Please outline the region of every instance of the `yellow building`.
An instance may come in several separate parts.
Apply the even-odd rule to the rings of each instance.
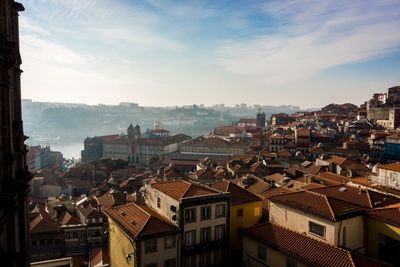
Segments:
[[[368,266],[383,267],[389,265],[364,256],[355,252],[337,247],[306,236],[273,223],[264,223],[244,230],[242,238],[243,240],[243,266],[248,267],[265,267],[269,266],[280,267],[293,267],[318,266],[333,267],[342,266],[363,267]]]
[[[259,223],[262,215],[262,199],[256,195],[252,193],[230,181],[226,180],[221,181],[216,183],[210,186],[222,192],[227,192],[231,193],[230,214],[230,246],[231,250],[237,250],[241,248],[241,242],[240,233],[242,229],[253,226]]]
[[[367,240],[367,254],[371,257],[392,263],[396,266],[400,266],[400,204],[396,204],[386,207],[378,208],[368,211],[367,222],[368,239]]]
[[[152,209],[143,204],[132,203],[116,207],[105,211],[109,222],[109,261],[111,267],[124,267],[133,266],[137,267],[146,266],[159,266],[174,267],[179,266],[179,235],[178,228],[165,220]]]

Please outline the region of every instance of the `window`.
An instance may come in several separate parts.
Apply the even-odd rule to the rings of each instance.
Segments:
[[[202,228],[200,231],[201,236],[200,237],[200,242],[203,244],[211,241],[211,227],[206,227],[208,228]]]
[[[37,240],[32,240],[31,242],[32,246],[37,246]]]
[[[345,225],[342,230],[343,231],[342,234],[342,246],[345,247],[347,246],[347,239],[346,241],[347,237],[347,229]]]
[[[193,255],[189,255],[191,256],[187,256],[183,258],[183,267],[191,267],[195,266],[195,256]]]
[[[207,220],[211,219],[211,206],[204,206],[206,207],[201,207],[201,220]]]
[[[168,236],[164,238],[164,248],[166,249],[173,248],[177,245],[175,243],[176,241],[175,236]]]
[[[215,226],[215,240],[223,240],[225,237],[225,225],[219,225]]]
[[[211,257],[210,253],[212,252],[206,252],[200,255],[200,265],[201,267],[205,267],[210,266],[211,262]]]
[[[315,223],[310,221],[309,224],[309,232],[313,234],[317,235],[321,237],[325,237],[325,226],[321,225]]]
[[[60,244],[61,240],[60,239],[56,239],[55,242],[55,244]]]
[[[157,207],[160,208],[161,208],[161,198],[159,197],[157,197]]]
[[[45,246],[45,240],[39,240],[39,245],[43,246],[44,244]]]
[[[237,239],[241,239],[242,232],[243,228],[242,227],[238,227],[236,232],[237,236]]]
[[[51,239],[47,239],[47,243],[48,245],[52,245],[53,244],[53,240]]]
[[[185,209],[185,223],[191,223],[196,222],[196,208],[193,208],[189,209]]]
[[[164,263],[164,267],[175,267],[176,265],[176,260],[174,257],[173,259],[165,260]]]
[[[261,261],[265,262],[266,260],[266,248],[263,246],[258,245],[257,250],[257,256]]]
[[[196,233],[193,229],[193,231],[189,231],[185,232],[185,245],[186,247],[190,247],[194,246],[195,242],[195,237]]]
[[[77,232],[73,232],[72,234],[73,238],[77,238]]]
[[[216,205],[216,218],[223,217],[225,217],[225,204],[220,204]]]
[[[243,216],[243,209],[238,209],[237,212],[237,216],[238,218],[242,218]]]
[[[224,251],[220,249],[219,249],[215,251],[215,265],[218,266],[225,266],[224,263]]]
[[[287,259],[286,262],[286,267],[296,267],[297,265],[296,261],[295,261],[291,259]]]
[[[145,246],[145,253],[149,253],[156,252],[157,250],[157,239],[149,239],[144,242]]]

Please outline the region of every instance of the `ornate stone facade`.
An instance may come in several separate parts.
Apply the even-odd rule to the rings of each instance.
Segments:
[[[25,157],[26,153],[26,148],[24,144],[25,137],[23,131],[21,104],[20,75],[22,71],[20,70],[21,61],[19,49],[19,37],[18,12],[23,11],[25,7],[13,0],[0,0],[0,257],[2,266],[28,266],[29,253],[27,219],[27,211],[26,198],[28,187],[27,183],[31,177],[27,169]]]

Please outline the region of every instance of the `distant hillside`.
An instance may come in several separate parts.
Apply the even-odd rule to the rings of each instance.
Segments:
[[[267,120],[271,114],[281,112],[292,113],[298,111],[300,107],[288,106],[235,107],[224,107],[216,109],[200,107],[195,105],[191,106],[177,107],[142,107],[135,104],[123,103],[119,105],[98,105],[94,106],[82,104],[73,104],[42,102],[34,102],[30,100],[22,100],[24,127],[25,134],[30,137],[27,143],[38,144],[83,143],[84,138],[91,136],[101,135],[124,132],[130,123],[134,124],[138,123],[141,127],[143,133],[148,128],[153,128],[154,122],[161,122],[164,128],[168,129],[173,133],[183,133],[193,136],[198,136],[206,133],[218,125],[231,124],[236,121],[241,117],[255,117],[259,107],[267,114]]]

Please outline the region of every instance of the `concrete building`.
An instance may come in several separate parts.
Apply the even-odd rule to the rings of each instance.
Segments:
[[[246,229],[243,234],[243,252],[244,266],[249,267],[273,266],[286,267],[324,266],[328,267],[347,266],[363,267],[366,266],[390,266],[381,262],[364,256],[353,251],[346,250],[319,241],[297,232],[291,230],[273,223],[265,223]]]
[[[384,138],[383,153],[385,158],[391,160],[400,160],[400,135],[398,132],[397,134],[393,134],[389,135]]]
[[[183,180],[178,181],[149,184],[145,185],[145,199],[146,203],[171,223],[179,227],[182,234],[180,246],[181,254],[182,266],[194,267],[199,266],[226,266],[229,261],[227,256],[229,235],[230,218],[229,207],[230,194],[221,192],[212,188]]]
[[[161,217],[156,211],[143,204],[130,203],[125,205],[109,209],[105,212],[109,221],[109,246],[110,266],[126,267],[130,266],[141,267],[157,266],[174,267],[180,266],[180,251],[181,241],[178,228],[174,225]]]
[[[230,248],[232,252],[232,257],[236,259],[232,262],[234,263],[242,260],[237,256],[241,255],[240,250],[242,248],[241,239],[241,230],[255,225],[260,223],[262,212],[262,199],[256,195],[228,180],[225,180],[212,184],[211,187],[222,192],[228,192],[231,194],[230,211]]]
[[[298,192],[270,197],[269,217],[269,221],[299,233],[304,233],[305,236],[319,240],[321,242],[340,247],[346,248],[363,253],[365,249],[364,242],[364,222],[363,215],[364,208],[357,205],[324,195],[319,193],[307,191]]]
[[[181,153],[198,154],[202,154],[206,155],[210,154],[227,155],[242,155],[246,153],[249,148],[248,144],[242,141],[237,140],[229,141],[221,138],[215,137],[199,137],[182,143],[179,149]]]
[[[54,259],[62,257],[64,254],[64,241],[63,234],[57,220],[51,217],[43,205],[37,205],[30,213],[30,222],[31,256],[30,260],[35,262],[36,261],[40,261]]]
[[[398,161],[397,163],[383,164],[378,165],[376,168],[376,176],[371,176],[372,180],[377,183],[384,186],[395,189],[400,190],[400,164]]]
[[[367,255],[374,258],[388,262],[396,266],[400,266],[400,219],[400,204],[396,204],[388,207],[379,208],[368,211],[366,220],[368,233],[367,246]]]

